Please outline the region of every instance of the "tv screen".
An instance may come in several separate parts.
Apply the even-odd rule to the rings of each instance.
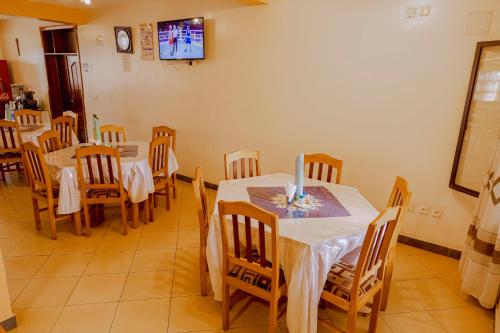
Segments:
[[[204,17],[198,17],[196,18],[158,22],[159,55],[161,60],[188,60],[205,59],[204,44]]]

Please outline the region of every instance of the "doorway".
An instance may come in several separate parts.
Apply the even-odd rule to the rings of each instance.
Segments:
[[[86,121],[83,98],[83,86],[80,63],[77,27],[73,25],[59,25],[57,26],[41,27],[40,29],[45,58],[49,92],[49,100],[52,119],[63,115],[63,111],[72,111],[77,115],[78,121],[78,131],[77,135],[81,143],[87,141]]]

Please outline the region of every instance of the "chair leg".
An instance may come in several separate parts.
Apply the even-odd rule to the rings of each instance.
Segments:
[[[387,262],[383,285],[382,293],[381,298],[381,304],[380,309],[381,311],[385,311],[387,307],[388,300],[390,289],[392,278],[394,263],[393,259],[395,258],[393,257],[389,258],[388,262]]]
[[[346,331],[348,333],[354,333],[356,329],[357,312],[353,309],[352,308],[348,314],[348,317]]]
[[[81,228],[81,215],[80,211],[76,211],[78,212],[73,213],[73,220],[75,227],[75,232],[77,236],[81,236],[82,233]]]
[[[57,230],[55,218],[56,218],[55,211],[54,207],[50,201],[48,204],[48,211],[49,221],[51,232],[51,238],[54,240],[58,239],[57,238]]]
[[[176,199],[177,197],[177,188],[175,180],[175,174],[173,174],[171,178],[172,180],[173,194],[173,198]]]
[[[150,220],[149,197],[148,195],[148,199],[145,200],[143,204],[144,216],[145,220],[144,223],[147,224],[148,224]]]
[[[157,200],[156,189],[155,191],[152,196],[153,196],[153,204],[154,208],[156,208],[158,203],[157,204]]]
[[[122,201],[121,204],[121,213],[122,229],[122,233],[123,235],[127,235],[128,231],[127,230],[127,212],[126,205],[124,201]]]
[[[278,326],[277,318],[278,316],[278,300],[271,300],[270,304],[269,317],[269,333],[275,333],[276,330]]]
[[[37,230],[41,230],[41,224],[40,213],[39,204],[37,199],[32,198],[32,202],[34,214],[35,219],[36,227]]]
[[[168,212],[170,209],[170,187],[168,183],[165,186],[166,204],[166,208]]]
[[[2,164],[0,164],[0,170],[2,181],[6,182],[5,172],[4,169],[4,165]]]
[[[375,333],[376,331],[377,324],[378,318],[378,313],[380,308],[382,295],[382,290],[381,290],[375,294],[373,301],[372,309],[370,319],[369,329],[368,332],[371,333]]]
[[[89,237],[91,236],[90,225],[90,218],[89,209],[88,205],[84,204],[84,211],[85,229],[85,234],[88,238]]]
[[[150,222],[153,222],[154,220],[154,194],[149,194],[148,204],[149,214]]]
[[[229,287],[223,280],[222,293],[222,304],[223,324],[223,330],[227,331],[229,328],[230,313],[229,315],[230,308],[230,300]]]
[[[208,293],[207,267],[206,254],[204,253],[205,249],[206,248],[200,247],[200,287],[201,295],[205,297]]]

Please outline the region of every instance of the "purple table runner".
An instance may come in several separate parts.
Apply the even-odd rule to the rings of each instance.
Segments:
[[[280,207],[269,199],[280,194],[285,196],[285,187],[247,187],[251,202],[256,205],[262,208],[277,214],[282,219],[305,218],[343,217],[351,215],[347,210],[329,190],[322,186],[304,186],[304,192],[314,197],[320,201],[321,206],[310,209],[304,209],[289,205],[285,208]]]

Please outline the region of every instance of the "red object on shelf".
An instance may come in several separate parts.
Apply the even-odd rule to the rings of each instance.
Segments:
[[[3,93],[7,93],[9,97],[9,100],[12,100],[11,82],[10,79],[7,62],[6,60],[0,60],[0,94]]]

